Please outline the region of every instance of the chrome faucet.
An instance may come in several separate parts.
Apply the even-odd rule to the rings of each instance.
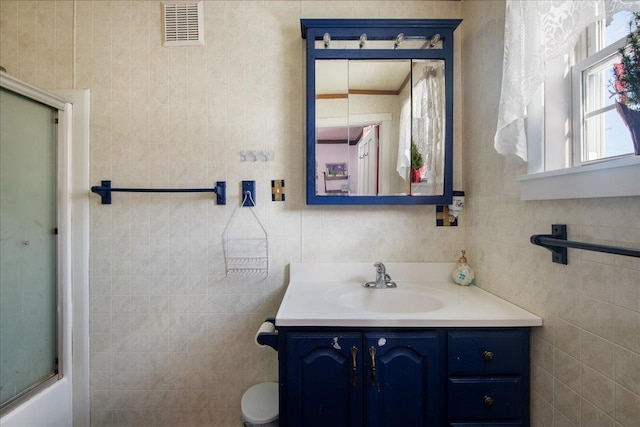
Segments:
[[[383,263],[377,261],[374,265],[376,268],[376,277],[375,281],[365,282],[362,287],[369,288],[374,288],[378,289],[393,288],[397,287],[396,282],[392,281],[390,276],[386,273],[386,269]]]

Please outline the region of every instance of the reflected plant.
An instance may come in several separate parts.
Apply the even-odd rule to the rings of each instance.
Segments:
[[[413,141],[411,144],[411,165],[412,169],[419,169],[423,167],[425,163],[424,164],[424,159],[422,155],[419,151],[415,143]]]
[[[621,58],[619,63],[614,64],[614,72],[615,80],[612,85],[613,90],[612,94],[619,97],[618,101],[623,104],[636,111],[640,110],[640,12],[634,12],[629,23],[629,33],[626,40],[626,45],[618,50]]]

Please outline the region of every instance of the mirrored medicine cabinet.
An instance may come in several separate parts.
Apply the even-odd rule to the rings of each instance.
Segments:
[[[453,34],[461,19],[301,19],[302,38],[306,40],[307,205],[396,205],[449,204],[452,197],[453,169]]]

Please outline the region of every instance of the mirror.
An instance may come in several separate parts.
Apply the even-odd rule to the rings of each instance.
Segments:
[[[453,32],[461,20],[305,20],[301,21],[303,36],[307,41],[307,204],[450,204],[452,192],[452,93],[452,44]]]

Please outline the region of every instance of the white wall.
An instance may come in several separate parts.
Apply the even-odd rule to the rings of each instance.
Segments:
[[[162,48],[159,1],[0,1],[0,62],[10,73],[43,87],[91,88],[90,185],[110,178],[114,186],[209,187],[217,180],[227,181],[228,205],[218,207],[209,195],[157,195],[116,193],[110,206],[100,205],[98,196],[90,195],[90,329],[91,423],[95,426],[126,425],[238,425],[240,396],[252,383],[277,378],[276,353],[254,346],[253,335],[266,316],[274,316],[288,281],[288,263],[296,261],[455,261],[463,243],[464,227],[435,227],[435,207],[314,207],[305,205],[304,45],[300,33],[300,18],[342,17],[375,18],[460,18],[460,1],[361,1],[205,1],[205,47]],[[256,180],[258,210],[270,231],[270,274],[267,280],[225,278],[221,238],[225,224],[240,198],[239,181]],[[276,154],[273,162],[240,162],[240,149],[270,149]],[[286,202],[270,202],[271,179],[286,179]],[[461,110],[457,101],[456,144],[460,148]],[[460,79],[461,55],[456,54],[456,79]],[[460,188],[460,173],[453,187]]]

